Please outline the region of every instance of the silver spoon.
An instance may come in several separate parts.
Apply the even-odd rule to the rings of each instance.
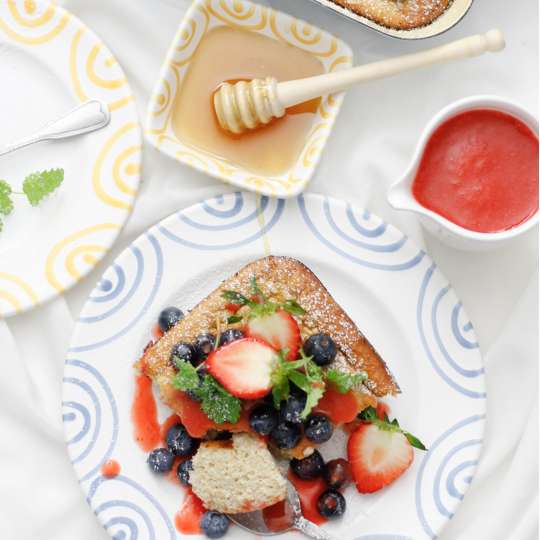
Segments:
[[[30,136],[18,140],[0,149],[0,156],[7,154],[21,148],[41,141],[66,138],[94,131],[106,126],[110,120],[110,112],[107,105],[103,102],[98,100],[89,100],[73,109],[62,117],[46,125]]]
[[[269,529],[264,519],[263,512],[259,511],[229,515],[230,520],[247,531],[264,536],[268,536],[280,534],[295,529],[300,531],[307,536],[316,540],[336,540],[323,529],[305,518],[302,513],[299,496],[295,488],[291,482],[287,480],[287,499],[286,503],[291,511],[286,513],[290,518],[290,523],[285,524],[284,528],[278,531]]]

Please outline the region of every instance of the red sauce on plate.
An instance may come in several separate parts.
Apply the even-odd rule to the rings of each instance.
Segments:
[[[284,502],[283,500],[262,510],[263,519],[269,530],[276,532],[283,531],[289,528],[293,520],[292,513],[290,506]]]
[[[298,492],[301,504],[302,512],[305,518],[318,525],[325,523],[327,520],[319,512],[317,508],[317,502],[320,496],[327,488],[325,481],[321,477],[313,480],[302,480],[289,470],[288,477],[295,487]]]
[[[161,437],[161,428],[157,418],[157,409],[155,399],[152,390],[152,382],[150,378],[141,373],[136,376],[135,383],[135,392],[132,407],[132,418],[134,429],[134,439],[143,451],[148,452],[155,448],[159,444]]]
[[[477,232],[501,232],[519,225],[534,215],[538,210],[538,138],[521,120],[502,112],[479,108],[459,114],[443,123],[432,135],[427,144],[412,188],[413,194],[420,204],[462,227]]]
[[[351,391],[344,394],[338,392],[329,387],[321,399],[315,407],[315,411],[322,413],[328,416],[334,424],[340,425],[340,424],[352,422],[356,417],[359,412],[359,405],[354,393]]]
[[[175,526],[178,531],[183,534],[201,534],[200,521],[206,510],[201,500],[193,493],[189,488],[182,506],[175,516]]]
[[[109,478],[113,478],[117,476],[120,472],[121,468],[118,462],[114,460],[109,460],[103,464],[101,468],[101,472],[104,477]]]

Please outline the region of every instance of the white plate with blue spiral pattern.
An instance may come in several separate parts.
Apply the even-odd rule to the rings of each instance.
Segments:
[[[287,201],[238,192],[211,199],[174,214],[147,231],[120,255],[99,280],[79,318],[66,360],[63,390],[64,425],[70,457],[91,508],[114,540],[173,540],[183,537],[174,527],[174,516],[182,504],[183,489],[150,473],[145,456],[133,440],[130,412],[134,387],[133,363],[137,360],[161,309],[172,304],[186,310],[207,295],[219,282],[249,261],[271,254],[294,256],[311,268],[379,351],[400,383],[402,395],[388,401],[392,412],[406,428],[420,437],[430,450],[426,453],[416,451],[412,467],[393,484],[375,495],[361,495],[351,486],[345,491],[348,507],[343,519],[325,525],[330,533],[343,540],[419,540],[436,538],[456,510],[472,480],[481,451],[485,422],[486,400],[484,370],[474,330],[452,288],[428,255],[399,231],[368,212],[330,198],[308,194]],[[121,464],[121,474],[109,480],[101,475],[101,464],[112,458]],[[249,533],[231,527],[229,538],[250,538]],[[298,532],[283,536],[300,538]]]

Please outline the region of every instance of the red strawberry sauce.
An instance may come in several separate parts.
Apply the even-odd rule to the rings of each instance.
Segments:
[[[503,112],[487,109],[479,109],[461,113],[451,118],[439,126],[428,141],[412,187],[413,195],[420,204],[462,227],[473,231],[491,233],[508,230],[526,221],[538,211],[538,190],[539,158],[538,137],[520,120]]]
[[[314,523],[319,525],[325,523],[327,520],[319,512],[317,508],[317,502],[320,496],[327,488],[325,481],[321,477],[314,480],[303,480],[294,475],[289,469],[288,477],[295,487],[298,492],[304,517]]]
[[[200,523],[202,516],[206,510],[201,500],[188,487],[186,497],[182,506],[175,516],[175,526],[178,531],[183,534],[201,534]]]
[[[118,462],[114,460],[108,460],[102,465],[101,469],[101,473],[104,477],[109,478],[113,478],[117,476],[120,472],[121,468]]]
[[[134,439],[143,451],[148,452],[157,447],[161,438],[161,429],[157,417],[157,409],[152,390],[152,382],[150,378],[141,373],[136,376],[135,383],[135,391],[132,406],[132,418],[134,429]]]
[[[315,411],[325,414],[331,419],[334,424],[340,424],[352,422],[360,411],[359,410],[358,402],[353,392],[350,392],[343,394],[336,391],[331,388],[328,388],[315,408]]]

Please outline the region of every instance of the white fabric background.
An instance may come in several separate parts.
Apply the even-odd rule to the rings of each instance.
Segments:
[[[350,92],[310,190],[330,194],[368,208],[407,232],[427,249],[453,284],[475,326],[487,367],[488,428],[483,457],[477,475],[458,513],[441,536],[442,540],[530,540],[538,537],[538,465],[537,232],[489,254],[461,253],[446,247],[420,230],[414,218],[393,212],[385,202],[385,189],[405,169],[420,131],[433,114],[450,101],[472,94],[489,93],[510,97],[536,112],[538,71],[538,0],[477,0],[465,20],[444,36],[423,42],[409,43],[386,38],[304,0],[273,0],[268,4],[306,19],[341,36],[353,47],[357,62],[366,62],[412,51],[497,26],[504,30],[509,45],[504,53],[373,83]],[[144,153],[143,183],[133,215],[110,254],[91,275],[64,296],[28,313],[0,322],[0,539],[106,540],[106,536],[86,504],[69,463],[63,441],[60,408],[63,361],[75,319],[96,280],[112,259],[147,227],[180,208],[230,188],[174,162],[147,146]],[[63,4],[98,33],[123,66],[137,98],[141,119],[166,51],[189,0],[63,0]]]

